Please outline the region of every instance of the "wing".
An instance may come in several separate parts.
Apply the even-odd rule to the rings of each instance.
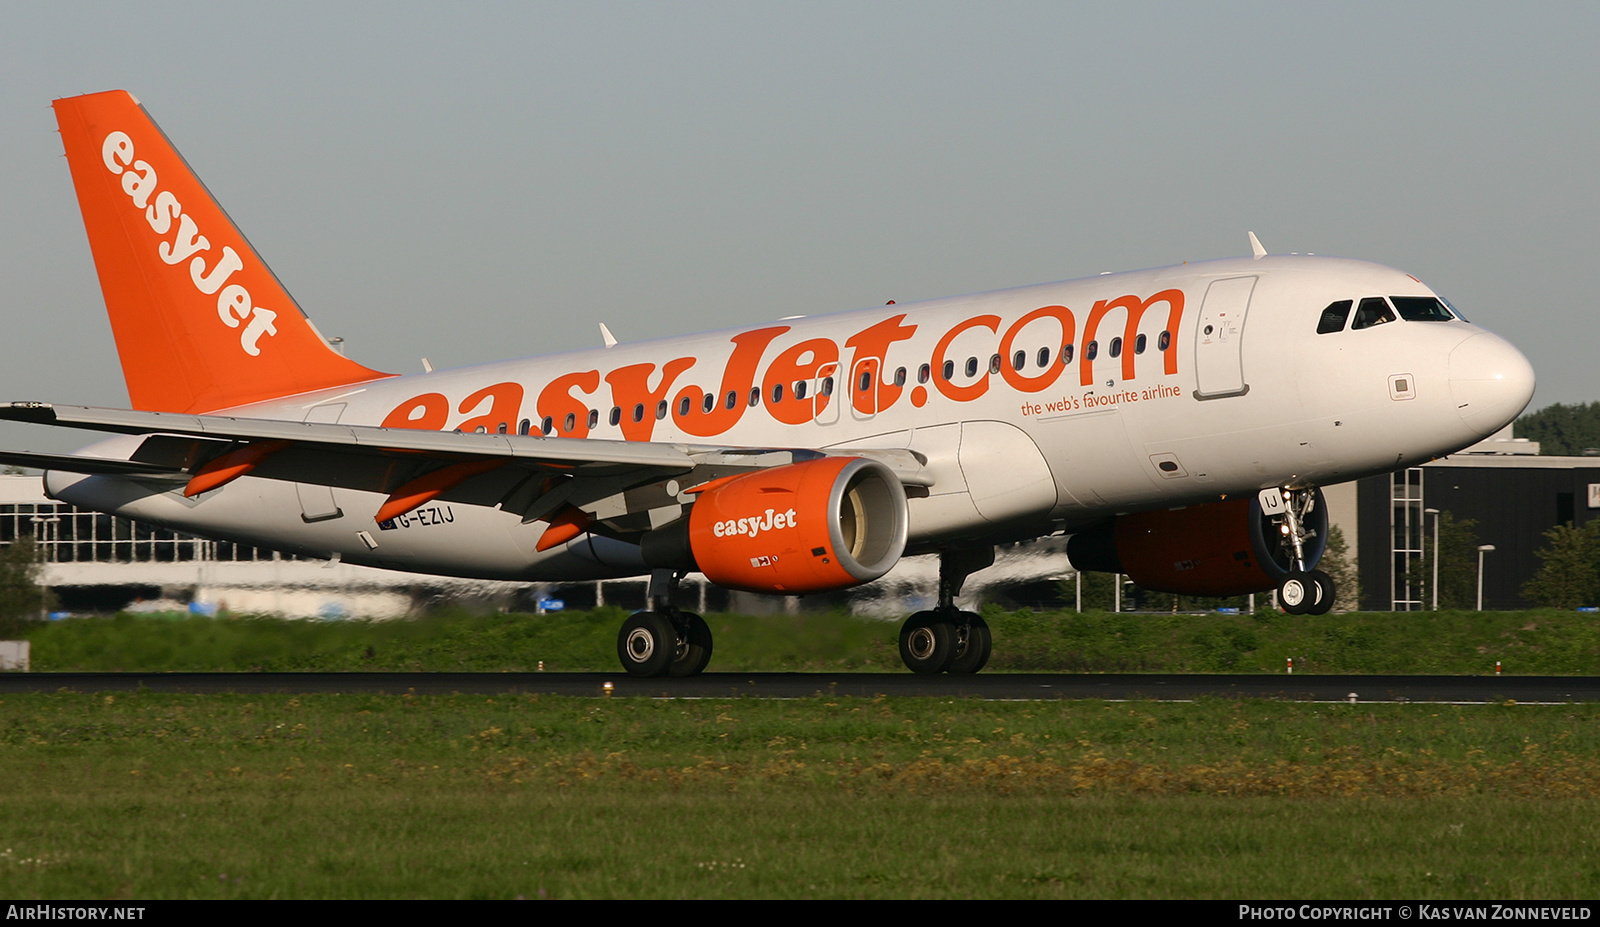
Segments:
[[[355,425],[138,411],[20,402],[0,406],[0,419],[138,436],[143,439],[126,459],[0,452],[0,462],[70,472],[116,474],[135,479],[182,483],[184,495],[195,496],[215,490],[244,475],[386,494],[375,520],[393,519],[435,499],[496,507],[521,515],[525,522],[539,520],[567,526],[550,539],[553,544],[587,530],[630,539],[681,516],[696,487],[727,476],[827,456],[862,456],[888,464],[907,486],[931,486],[924,460],[908,450],[774,449],[416,430]]]

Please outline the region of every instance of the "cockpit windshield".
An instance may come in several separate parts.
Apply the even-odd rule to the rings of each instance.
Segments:
[[[1447,322],[1465,319],[1446,302],[1436,296],[1397,296],[1387,297],[1372,296],[1361,299],[1358,305],[1352,300],[1339,300],[1327,306],[1320,315],[1317,328],[1318,334],[1329,334],[1343,331],[1348,319],[1352,331],[1370,328],[1401,319],[1408,322]],[[1353,305],[1355,310],[1351,319]]]
[[[1396,296],[1390,298],[1403,320],[1418,322],[1445,322],[1452,321],[1456,318],[1445,305],[1436,297]]]

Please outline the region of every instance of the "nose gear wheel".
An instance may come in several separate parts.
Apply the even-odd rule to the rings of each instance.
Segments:
[[[1320,570],[1302,571],[1291,571],[1279,585],[1278,590],[1279,602],[1285,612],[1292,614],[1322,615],[1329,611],[1334,603],[1336,591],[1332,576]]]

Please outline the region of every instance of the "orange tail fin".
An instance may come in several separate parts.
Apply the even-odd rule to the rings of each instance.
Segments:
[[[150,411],[203,412],[386,376],[343,357],[332,350],[138,102],[125,90],[55,100],[54,106],[133,407]]]

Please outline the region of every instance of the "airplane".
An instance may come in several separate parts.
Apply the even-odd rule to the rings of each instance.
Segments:
[[[50,498],[199,535],[381,568],[514,581],[573,581],[648,576],[648,607],[624,621],[616,640],[620,664],[635,676],[694,676],[707,668],[714,646],[705,620],[672,604],[679,579],[695,570],[722,587],[788,596],[839,590],[876,580],[908,554],[940,555],[937,606],[908,617],[899,631],[902,662],[915,673],[975,674],[989,661],[993,638],[983,618],[954,604],[967,577],[993,563],[996,544],[1064,534],[1075,567],[1123,573],[1144,589],[1212,597],[1274,590],[1288,613],[1326,613],[1337,593],[1318,563],[1328,537],[1321,487],[1435,460],[1496,432],[1525,408],[1536,384],[1530,364],[1508,341],[1474,324],[1413,275],[1368,262],[1319,256],[1267,254],[1252,231],[1248,256],[809,317],[639,343],[619,343],[602,324],[604,346],[524,360],[395,376],[365,367],[330,346],[131,93],[113,90],[53,102],[129,392],[131,410],[19,402],[0,406],[0,418],[111,434],[73,455],[0,452],[0,461],[40,468]]]

